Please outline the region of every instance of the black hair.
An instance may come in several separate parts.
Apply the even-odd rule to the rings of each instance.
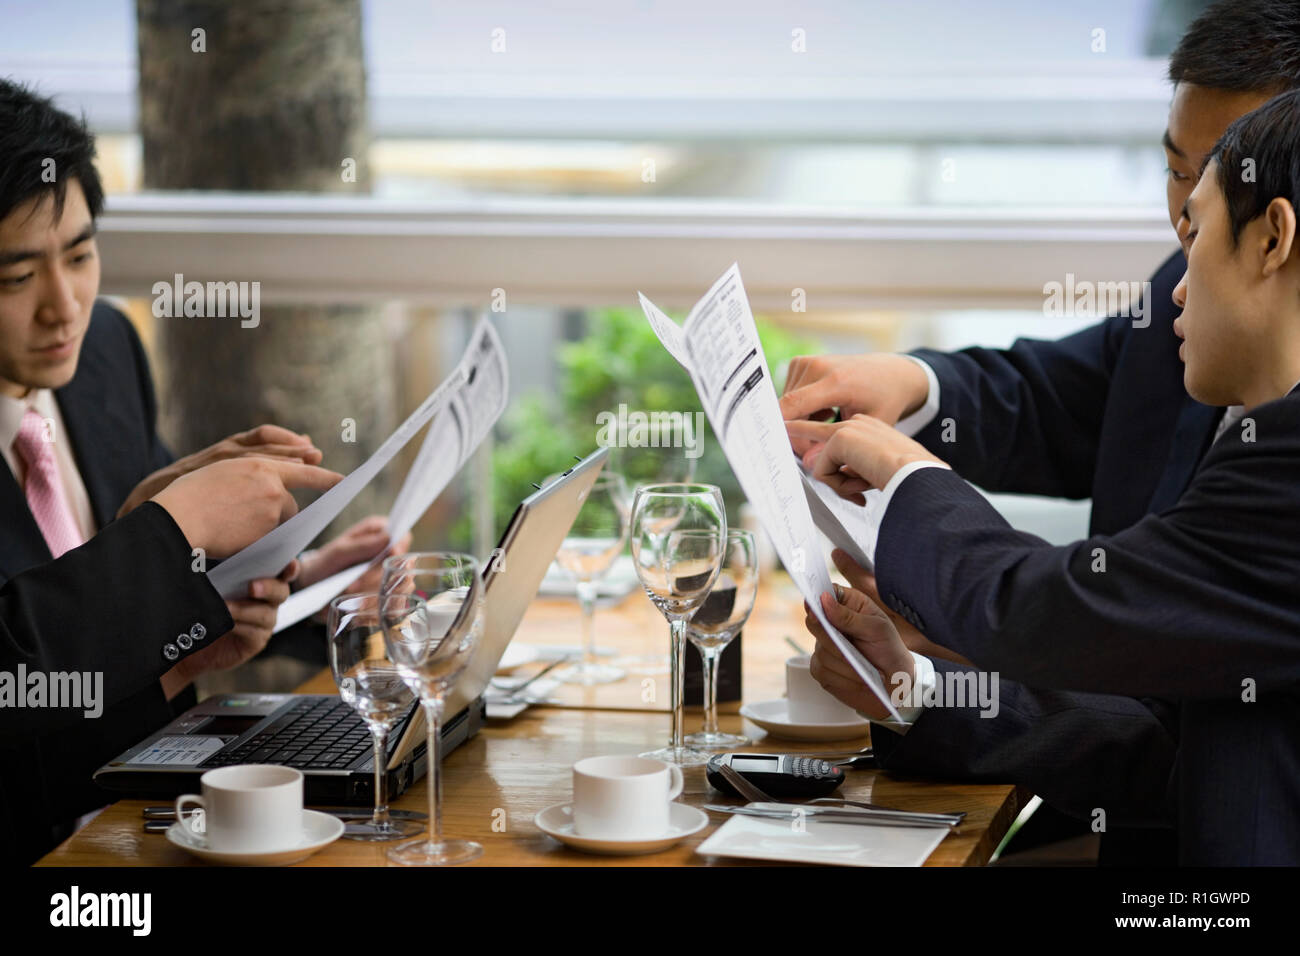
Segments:
[[[1300,90],[1292,90],[1275,97],[1257,109],[1239,118],[1230,125],[1208,154],[1205,163],[1217,159],[1217,182],[1224,195],[1229,217],[1232,245],[1236,247],[1242,230],[1248,223],[1263,213],[1273,199],[1280,197],[1288,201],[1300,213]]]
[[[1168,74],[1175,86],[1182,83],[1236,92],[1276,93],[1300,87],[1300,0],[1217,0],[1194,21],[1180,40],[1170,59]]]
[[[50,99],[8,79],[0,78],[0,221],[28,201],[48,194],[53,199],[56,218],[62,215],[68,183],[74,178],[80,183],[92,218],[98,218],[103,209],[104,195],[102,183],[94,164],[95,144],[84,118],[77,118],[57,108]]]

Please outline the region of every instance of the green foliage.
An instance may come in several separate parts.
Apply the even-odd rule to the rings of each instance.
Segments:
[[[598,413],[615,412],[622,403],[631,410],[696,412],[703,411],[689,376],[666,351],[639,310],[614,308],[588,312],[586,337],[560,346],[557,355],[561,383],[558,396],[549,396],[536,392],[515,396],[497,428],[498,443],[493,452],[493,494],[496,528],[502,529],[519,501],[532,491],[532,483],[572,465],[575,456],[584,456],[597,448]],[[737,520],[736,509],[743,499],[737,482],[706,421],[702,457],[697,461],[696,480],[720,485],[727,501],[730,520]],[[768,322],[758,322],[759,335],[779,391],[791,357],[818,351],[816,343],[801,339]],[[459,546],[468,546],[471,525],[466,515],[452,533]]]

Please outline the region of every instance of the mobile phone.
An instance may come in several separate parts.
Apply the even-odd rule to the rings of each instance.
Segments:
[[[814,797],[828,795],[844,782],[845,776],[842,769],[821,758],[786,754],[738,753],[725,753],[712,756],[706,766],[706,776],[711,786],[723,793],[737,797],[741,796],[722,775],[720,767],[730,767],[772,797]]]

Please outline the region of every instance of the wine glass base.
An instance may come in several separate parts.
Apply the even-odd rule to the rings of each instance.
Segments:
[[[687,745],[699,749],[715,751],[723,751],[749,745],[752,741],[746,736],[721,732],[711,734],[702,731],[688,735],[684,738]]]
[[[380,825],[369,821],[347,823],[342,838],[362,842],[387,842],[410,838],[424,831],[425,827],[421,821],[391,820]]]
[[[564,683],[590,686],[615,682],[623,679],[626,675],[626,671],[611,665],[594,662],[580,662],[558,669],[555,673],[555,677]]]
[[[639,754],[640,757],[655,759],[681,767],[703,766],[708,762],[712,755],[706,752],[689,747],[676,748],[671,746],[657,750]]]
[[[471,861],[482,855],[483,846],[473,841],[455,839],[432,842],[426,839],[420,839],[400,845],[389,850],[387,855],[389,860],[400,865],[421,866],[453,865]]]

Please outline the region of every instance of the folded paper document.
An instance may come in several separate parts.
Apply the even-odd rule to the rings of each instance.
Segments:
[[[476,326],[463,356],[453,371],[363,464],[289,520],[212,570],[208,576],[221,595],[231,599],[245,594],[252,579],[275,576],[304,550],[427,424],[428,428],[423,444],[388,514],[389,542],[402,537],[428,509],[488,433],[504,409],[508,394],[508,370],[501,342],[490,322],[483,318]],[[363,562],[292,594],[278,611],[276,631],[304,619],[324,607],[373,562]]]
[[[773,543],[780,558],[823,627],[893,717],[898,717],[876,669],[824,618],[819,595],[831,591],[831,580],[820,547],[806,489],[793,453],[737,263],[732,265],[692,310],[681,327],[641,294],[642,308],[664,346],[690,374],[711,425],[742,488]],[[850,541],[851,533],[846,529],[841,537]]]

